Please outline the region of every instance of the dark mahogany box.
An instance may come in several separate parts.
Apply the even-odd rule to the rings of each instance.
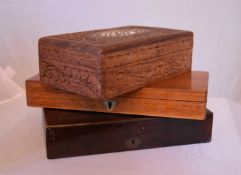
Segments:
[[[211,142],[213,113],[207,109],[205,120],[191,120],[183,119],[161,118],[154,118],[137,115],[127,115],[103,113],[74,111],[69,110],[53,109],[45,108],[44,110],[46,134],[47,157],[50,159],[86,155],[115,152],[152,148],[168,146],[181,145],[189,144]]]
[[[40,80],[45,83],[54,87],[71,92],[96,99],[109,99],[146,86],[156,81],[162,80],[186,72],[191,71],[193,40],[193,33],[189,31],[150,27],[136,26],[121,27],[72,33],[43,37],[39,41],[39,53],[40,75]]]

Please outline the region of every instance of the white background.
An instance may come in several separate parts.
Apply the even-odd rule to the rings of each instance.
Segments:
[[[48,35],[70,32],[127,25],[143,25],[191,30],[195,36],[194,43],[193,66],[193,70],[204,70],[210,72],[209,96],[214,96],[230,98],[240,102],[241,98],[241,37],[240,33],[241,29],[241,1],[239,0],[149,0],[123,0],[119,1],[111,0],[85,0],[87,1],[67,0],[0,0],[0,68],[11,76],[16,83],[24,88],[24,80],[29,77],[38,72],[38,49],[37,51],[38,38]]]
[[[214,96],[230,98],[241,102],[241,0],[156,0],[140,1],[123,0],[119,1],[93,0],[80,1],[66,0],[0,0],[0,129],[0,175],[10,175],[21,174],[25,175],[44,174],[99,174],[133,174],[159,174],[189,174],[201,175],[206,174],[217,175],[224,174],[241,175],[241,132],[240,117],[241,109],[240,105],[224,98],[213,98]],[[46,154],[44,136],[42,125],[42,112],[40,108],[31,108],[26,106],[26,100],[24,92],[24,80],[38,72],[38,56],[37,43],[39,38],[43,36],[62,33],[111,27],[124,25],[143,25],[192,30],[195,35],[193,61],[193,69],[210,71],[209,96],[207,106],[214,114],[212,141],[208,143],[134,151],[52,160],[46,160]]]

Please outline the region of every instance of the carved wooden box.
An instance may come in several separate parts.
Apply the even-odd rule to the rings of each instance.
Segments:
[[[213,115],[208,109],[206,115],[206,119],[201,121],[180,119],[160,118],[154,118],[143,116],[133,115],[135,116],[117,114],[86,112],[65,110],[53,109],[44,109],[44,111],[46,122],[46,135],[47,157],[51,159],[56,158],[85,155],[105,153],[125,151],[159,147],[179,145],[199,143],[203,143],[211,141]]]
[[[205,118],[208,86],[208,72],[203,72],[193,71],[191,72],[185,73],[166,80],[160,81],[146,87],[112,99],[112,101],[106,101],[86,98],[77,94],[67,92],[50,87],[41,82],[38,77],[33,78],[26,81],[26,88],[27,102],[28,106],[39,107],[66,109],[88,111],[106,112],[113,113],[131,114],[155,116],[160,117],[184,118],[201,120]]]
[[[44,37],[39,40],[39,51],[40,77],[41,81],[54,87],[79,94],[83,96],[99,99],[109,99],[145,86],[159,80],[166,79],[178,74],[191,70],[193,39],[193,33],[188,31],[159,28],[135,26],[122,27],[66,34]]]

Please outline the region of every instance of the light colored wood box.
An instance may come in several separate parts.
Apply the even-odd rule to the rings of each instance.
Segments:
[[[26,86],[27,104],[34,107],[53,108],[75,110],[87,111],[104,112],[126,114],[140,115],[162,117],[181,118],[202,120],[205,118],[208,86],[208,72],[203,72],[194,71],[185,73],[166,80],[157,82],[153,84],[135,91],[114,98],[110,101],[106,101],[87,98],[74,93],[71,93],[53,88],[41,82],[37,76],[26,81]]]

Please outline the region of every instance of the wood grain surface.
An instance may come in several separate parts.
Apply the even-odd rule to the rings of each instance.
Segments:
[[[66,34],[44,37],[39,40],[39,57],[40,79],[44,83],[60,89],[79,94],[88,97],[96,99],[109,99],[145,86],[150,84],[158,80],[162,80],[191,70],[192,59],[193,33],[188,31],[159,28],[135,26],[123,27],[91,31]]]
[[[106,113],[88,112],[53,109],[44,109],[45,119],[47,157],[50,159],[86,155],[115,152],[135,150],[168,146],[180,145],[211,142],[213,115],[211,111],[207,110],[206,119],[201,121],[194,120],[159,118],[145,117],[147,116],[112,114]]]
[[[192,71],[163,81],[159,81],[146,87],[123,95],[112,99],[111,102],[116,103],[116,105],[110,112],[102,100],[96,100],[84,97],[77,94],[71,93],[56,89],[46,85],[39,80],[38,76],[35,77],[26,81],[26,85],[27,105],[35,107],[54,108],[75,110],[90,111],[103,112],[127,114],[152,116],[161,117],[181,118],[203,120],[205,117],[206,104],[207,100],[208,80],[208,73],[206,72]]]

